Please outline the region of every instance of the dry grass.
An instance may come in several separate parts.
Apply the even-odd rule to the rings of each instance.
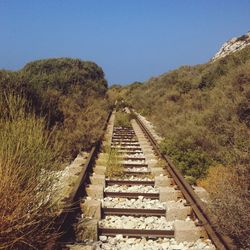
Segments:
[[[248,191],[249,185],[249,172],[245,169],[241,167],[226,167],[222,165],[217,165],[209,169],[208,175],[206,179],[200,181],[199,185],[204,187],[210,193],[211,201],[210,208],[211,206],[211,214],[215,215],[218,222],[218,227],[221,232],[225,234],[229,235],[236,240],[243,249],[249,249],[250,245],[249,226],[250,203],[249,190]]]
[[[53,182],[50,172],[58,167],[57,159],[59,155],[59,151],[60,147],[51,141],[51,134],[45,130],[45,123],[44,119],[36,118],[32,112],[27,112],[28,106],[22,98],[11,95],[0,99],[0,110],[5,110],[5,113],[1,113],[0,118],[0,195],[1,199],[0,208],[0,249],[42,249],[48,241],[56,237],[56,234],[52,232],[52,227],[55,217],[55,212],[53,209],[53,204],[50,203],[51,189]]]
[[[105,175],[110,178],[115,177],[122,177],[124,173],[123,170],[123,168],[120,162],[122,160],[121,156],[116,149],[110,149],[107,157],[106,162],[107,166]]]
[[[131,115],[129,114],[124,112],[118,111],[117,113],[116,111],[115,122],[114,126],[119,127],[131,127],[131,121],[130,123],[131,117]]]

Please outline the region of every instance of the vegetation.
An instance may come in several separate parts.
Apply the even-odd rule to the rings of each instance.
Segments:
[[[119,127],[131,127],[131,115],[127,113],[119,111],[117,112],[116,113],[115,118],[115,122],[114,126]]]
[[[234,236],[234,238],[238,244],[244,247],[244,249],[249,249],[250,245],[249,238],[249,226],[246,221],[249,221],[250,206],[249,191],[249,173],[246,169],[241,166],[236,166],[232,167],[230,166],[226,167],[222,165],[217,165],[210,168],[206,179],[199,181],[199,185],[204,187],[205,189],[209,191],[212,201],[210,208],[211,212],[211,215],[215,213],[217,216],[218,225],[222,232],[225,234]]]
[[[37,115],[45,118],[48,129],[56,128],[58,139],[62,143],[63,158],[70,159],[76,156],[82,148],[89,149],[99,137],[103,123],[107,116],[109,106],[106,94],[107,88],[107,84],[102,69],[92,62],[84,62],[77,59],[60,58],[56,59],[41,60],[29,63],[23,69],[18,72],[14,72],[0,71],[0,92],[20,94],[29,101],[36,114]]]
[[[118,102],[119,110],[128,104],[147,117],[157,126],[158,130],[164,137],[161,147],[163,152],[167,153],[188,179],[206,188],[211,194],[211,210],[218,220],[218,227],[222,232],[232,236],[242,248],[250,248],[250,239],[247,233],[249,220],[249,185],[248,181],[250,158],[250,46],[217,61],[192,67],[186,66],[151,79],[145,83],[136,82],[126,87],[114,86],[107,91],[107,85],[102,69],[93,63],[67,58],[41,60],[29,63],[22,70],[15,72],[0,70],[0,195],[1,199],[0,210],[0,249],[43,249],[46,243],[57,236],[51,230],[56,212],[50,198],[54,181],[52,171],[56,170],[61,163],[72,159],[82,150],[88,150],[100,136],[103,124],[111,107],[109,103],[115,100],[126,100]],[[109,150],[107,176],[120,176],[122,172],[118,152],[114,150]],[[130,126],[131,115],[118,111],[116,117],[115,126]]]
[[[195,66],[184,66],[178,69],[151,79],[144,84],[136,83],[123,87],[115,86],[109,91],[114,97],[115,93],[120,99],[124,98],[126,102],[151,120],[164,138],[161,146],[163,151],[171,156],[176,166],[180,168],[185,176],[194,183],[198,180],[205,179],[211,167],[220,164],[227,167],[232,174],[234,179],[243,182],[238,188],[242,188],[242,192],[249,198],[249,194],[244,193],[244,187],[248,185],[246,179],[241,179],[241,171],[231,171],[233,169],[242,169],[249,174],[250,152],[250,102],[250,45],[242,50],[214,62]],[[224,210],[215,202],[220,199],[231,203],[230,198],[237,204],[236,195],[228,195],[227,186],[221,185],[217,195],[211,192],[214,210],[218,217],[226,219],[220,228],[239,241],[242,247],[246,245],[246,235],[241,231],[232,230],[229,224],[236,220],[241,220],[247,225],[246,217],[242,216],[243,210],[239,207],[226,218],[227,213],[221,216]],[[245,197],[242,201],[247,206]],[[233,210],[232,205],[227,208]],[[248,245],[250,240],[248,236]]]
[[[1,180],[0,185],[0,194],[1,198],[0,209],[0,249],[20,249],[23,247],[33,249],[45,246],[48,241],[54,238],[57,235],[51,231],[55,215],[52,205],[48,198],[52,195],[51,189],[53,184],[53,179],[50,173],[58,168],[60,156],[60,146],[51,140],[52,136],[51,132],[45,130],[45,118],[38,118],[31,112],[26,111],[30,109],[27,103],[24,99],[10,95],[5,97],[5,102],[0,98],[0,110],[8,110],[9,112],[0,112],[0,176]]]
[[[117,149],[110,149],[108,153],[107,161],[106,162],[106,166],[107,166],[105,175],[110,178],[115,177],[122,177],[124,173],[123,172],[123,168],[120,162],[121,162],[122,158],[121,159],[121,154],[118,153]]]
[[[88,150],[96,141],[100,135],[110,107],[106,93],[107,86],[102,69],[92,62],[85,62],[75,59],[61,58],[57,59],[42,60],[30,63],[18,72],[0,71],[0,185],[0,194],[1,198],[0,211],[0,249],[43,249],[48,242],[58,236],[51,229],[57,213],[56,204],[52,204],[53,187],[55,179],[53,173],[63,162],[71,160],[82,150]]]

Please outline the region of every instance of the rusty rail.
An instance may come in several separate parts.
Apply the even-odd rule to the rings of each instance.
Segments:
[[[165,160],[167,165],[167,169],[171,176],[174,180],[177,185],[185,198],[192,208],[194,213],[205,229],[209,237],[212,241],[217,249],[224,250],[233,250],[237,249],[237,248],[229,237],[222,235],[217,231],[215,222],[210,219],[207,214],[206,209],[200,199],[195,193],[193,189],[185,179],[180,172],[175,166],[167,155],[164,155],[161,151],[157,142],[151,133],[136,114],[133,112],[137,122],[146,136],[149,140],[157,154]]]
[[[75,218],[75,214],[80,210],[79,202],[81,197],[85,195],[84,191],[84,187],[88,181],[89,175],[93,166],[95,162],[95,159],[100,149],[101,143],[106,129],[111,116],[112,112],[109,112],[108,116],[103,128],[103,132],[100,138],[97,142],[95,146],[93,146],[90,152],[87,160],[84,165],[83,164],[82,170],[74,186],[69,197],[65,200],[65,206],[55,223],[55,230],[61,234],[61,236],[58,242],[64,242],[66,238],[68,238],[70,233],[73,222]]]

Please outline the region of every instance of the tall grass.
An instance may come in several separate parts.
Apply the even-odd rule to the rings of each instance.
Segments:
[[[53,142],[51,134],[45,128],[46,123],[44,119],[38,118],[30,111],[27,103],[23,98],[12,95],[1,96],[0,101],[0,195],[1,199],[0,206],[0,249],[42,249],[49,240],[56,237],[56,234],[51,231],[53,222],[55,218],[55,212],[49,198],[52,193],[51,188],[53,184],[53,176],[50,171],[57,169],[60,149],[60,146]]]
[[[217,214],[218,225],[220,229],[223,233],[231,236],[237,243],[241,245],[242,249],[249,249],[250,245],[249,228],[250,201],[249,196],[249,170],[247,170],[241,166],[236,166],[232,167],[228,166],[224,166],[219,164],[210,168],[208,172],[207,178],[199,181],[199,184],[208,190],[210,194],[211,203],[209,208],[212,215]],[[220,191],[223,190],[223,193]]]
[[[110,149],[106,160],[107,162],[107,166],[105,175],[110,178],[115,177],[122,177],[124,173],[123,170],[123,168],[121,162],[122,161],[121,154],[119,154],[117,149]]]
[[[115,122],[114,126],[119,127],[131,127],[131,122],[130,124],[131,119],[131,115],[127,113],[119,111],[117,112],[116,113]]]

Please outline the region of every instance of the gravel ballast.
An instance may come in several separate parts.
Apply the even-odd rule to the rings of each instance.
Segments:
[[[212,244],[210,240],[202,240],[200,239],[195,242],[186,242],[178,243],[174,240],[176,239],[161,238],[154,240],[142,238],[128,238],[124,237],[121,235],[116,235],[116,237],[113,237],[101,236],[100,239],[103,242],[96,248],[98,249],[111,250],[201,250],[199,249],[208,250],[215,250],[215,248]]]
[[[126,167],[125,171],[126,170],[128,172],[142,172],[145,173],[143,172],[148,173],[149,171],[150,170],[146,167]]]
[[[151,216],[143,217],[123,216],[106,216],[103,220],[99,221],[99,226],[103,228],[124,229],[133,229],[162,230],[172,230],[174,222],[172,221],[166,221],[166,218],[162,216],[162,217]]]
[[[125,185],[114,185],[106,187],[104,191],[107,192],[121,192],[138,193],[159,193],[159,188],[150,186],[138,185],[129,186]]]
[[[102,205],[103,207],[116,208],[132,208],[137,209],[135,208],[142,209],[160,209],[164,210],[166,206],[166,204],[165,202],[161,202],[158,200],[154,200],[142,197],[140,195],[138,199],[132,199],[111,197],[107,197],[102,200]]]
[[[152,176],[151,178],[149,177],[139,177],[135,176],[131,175],[133,176],[126,176],[123,178],[117,178],[113,177],[112,179],[105,179],[108,180],[116,180],[131,181],[150,181],[154,180]]]

